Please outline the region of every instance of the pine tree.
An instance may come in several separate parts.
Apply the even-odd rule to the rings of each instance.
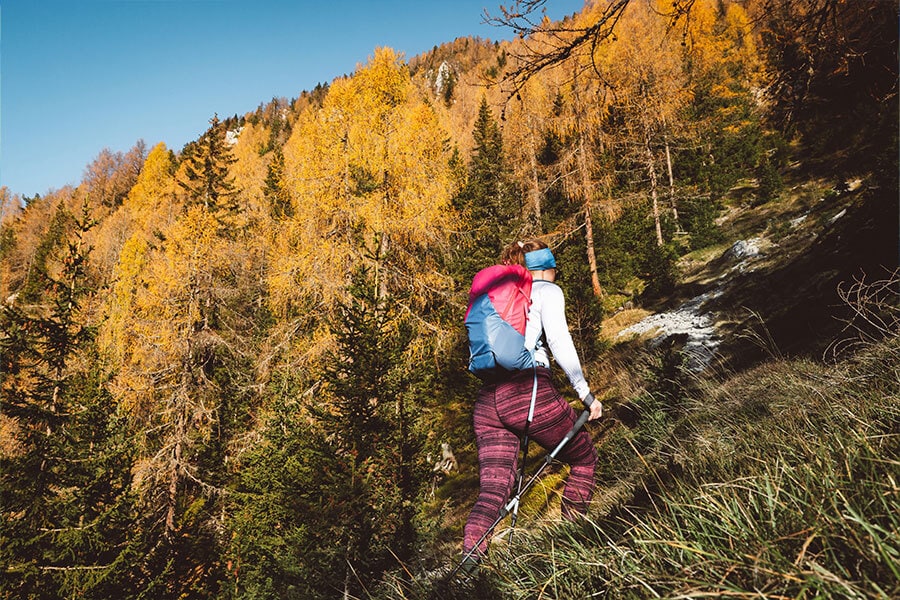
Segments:
[[[273,152],[271,161],[268,166],[267,176],[265,182],[265,186],[264,195],[269,204],[270,215],[275,218],[290,218],[293,214],[290,198],[285,186],[284,179],[284,154],[279,146]]]
[[[354,276],[355,282],[331,330],[336,342],[318,385],[313,384],[317,400],[309,407],[298,401],[301,387],[293,374],[278,387],[286,389],[274,402],[274,407],[263,431],[264,439],[247,457],[235,499],[234,536],[228,556],[234,571],[241,574],[230,582],[238,595],[308,599],[363,596],[363,585],[378,580],[384,571],[412,558],[416,535],[414,516],[425,478],[421,458],[420,405],[415,398],[418,376],[406,355],[413,336],[411,328],[399,320],[391,302],[378,299],[372,274],[362,270]]]
[[[319,488],[331,473],[322,463],[330,449],[311,427],[307,413],[301,409],[297,399],[304,394],[295,372],[277,378],[281,392],[271,402],[269,412],[263,422],[260,441],[242,457],[240,471],[227,509],[232,516],[229,524],[230,540],[226,553],[228,598],[282,598],[286,600],[301,600],[336,597],[334,590],[324,584],[323,569],[333,568],[341,559],[336,553],[328,527],[316,528],[317,517],[326,514],[329,509]]]
[[[325,375],[328,393],[333,399],[333,411],[319,414],[325,429],[334,436],[349,479],[338,482],[332,493],[345,496],[348,502],[341,522],[352,523],[343,533],[342,545],[346,550],[345,592],[356,593],[363,591],[356,578],[363,573],[362,582],[379,575],[391,561],[392,554],[402,562],[411,558],[414,540],[413,513],[419,486],[414,461],[421,444],[415,433],[414,414],[407,393],[411,386],[410,367],[404,360],[404,353],[413,339],[413,330],[403,321],[397,322],[388,300],[381,299],[372,293],[371,276],[364,270],[357,274],[350,302],[341,308],[342,319],[335,331],[337,346]]]
[[[20,302],[31,304],[40,303],[46,289],[47,280],[53,277],[48,269],[53,255],[65,246],[65,236],[67,228],[71,226],[71,216],[61,203],[50,218],[46,233],[42,236],[33,253],[24,283],[19,292]]]
[[[520,204],[516,199],[516,189],[506,162],[503,146],[502,134],[485,97],[482,97],[478,115],[473,130],[474,146],[469,165],[467,181],[454,202],[462,213],[467,225],[467,232],[460,241],[460,254],[468,265],[463,273],[464,279],[470,277],[477,269],[497,260],[503,247],[508,243],[521,224]]]
[[[43,305],[5,304],[0,310],[0,349],[2,353],[2,402],[4,415],[15,423],[18,451],[0,457],[0,488],[3,510],[0,520],[0,597],[42,598],[69,597],[100,598],[109,596],[104,582],[117,576],[128,548],[130,518],[128,449],[101,372],[91,359],[96,353],[93,328],[87,326],[81,307],[91,293],[84,285],[89,250],[83,237],[93,224],[85,210],[80,218],[72,219],[74,232],[66,231],[66,249],[58,265],[60,275],[52,277],[50,269],[42,271],[46,291]]]
[[[240,208],[237,202],[235,185],[228,169],[235,161],[227,142],[225,125],[214,115],[209,122],[211,127],[194,143],[190,144],[185,148],[183,162],[178,174],[178,184],[188,195],[188,204],[201,204],[217,218],[224,228],[229,229],[234,223],[234,219]]]

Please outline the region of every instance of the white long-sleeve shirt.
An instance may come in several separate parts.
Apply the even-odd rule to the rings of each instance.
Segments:
[[[533,282],[530,307],[525,334],[525,347],[530,351],[534,351],[543,331],[546,335],[547,344],[554,359],[564,371],[571,385],[582,400],[590,391],[589,386],[584,377],[582,367],[568,327],[565,315],[565,299],[562,291],[556,284],[546,281],[538,280]],[[542,344],[535,352],[535,361],[539,364],[549,367],[550,363],[546,348]]]

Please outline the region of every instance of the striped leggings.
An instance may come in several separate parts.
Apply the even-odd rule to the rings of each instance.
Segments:
[[[485,384],[478,393],[474,409],[474,426],[478,451],[480,486],[479,496],[467,520],[464,531],[464,553],[468,553],[497,518],[502,507],[509,498],[515,481],[520,444],[530,405],[534,378],[532,369],[514,374],[509,380]],[[590,436],[583,428],[561,451],[556,457],[571,466],[562,497],[562,512],[564,517],[571,518],[586,512],[592,495],[597,455]],[[556,390],[551,382],[549,369],[538,367],[538,386],[534,416],[528,432],[529,438],[548,450],[554,448],[574,424],[577,417],[575,412]],[[488,542],[486,538],[479,547],[478,552],[485,553]]]

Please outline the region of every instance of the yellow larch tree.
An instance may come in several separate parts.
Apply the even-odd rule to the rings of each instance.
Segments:
[[[110,387],[119,405],[131,419],[136,436],[135,488],[170,540],[194,538],[196,522],[189,514],[195,507],[214,505],[234,422],[242,417],[242,403],[252,401],[247,382],[255,376],[251,368],[244,368],[244,356],[256,353],[248,339],[257,331],[252,316],[260,300],[258,248],[246,242],[251,231],[245,227],[237,231],[224,229],[221,212],[200,202],[184,207],[178,196],[173,155],[160,143],[149,155],[141,176],[122,206],[133,223],[132,232],[121,253],[101,337],[114,377]]]
[[[561,86],[553,124],[558,136],[568,141],[568,151],[561,157],[558,177],[562,180],[567,196],[581,204],[582,208],[578,216],[583,219],[586,255],[593,293],[598,298],[602,298],[604,294],[599,278],[593,228],[593,215],[596,209],[609,218],[617,215],[617,204],[611,192],[615,173],[611,165],[603,159],[607,151],[602,116],[605,112],[608,94],[598,81],[586,74],[585,65],[574,58],[569,66],[572,73],[570,80]]]
[[[144,164],[141,174],[127,196],[123,204],[130,214],[136,230],[150,235],[154,230],[167,227],[173,220],[180,210],[180,206],[175,200],[174,160],[171,153],[162,141],[151,149]]]
[[[680,110],[690,100],[691,94],[683,68],[681,38],[670,34],[666,14],[652,3],[637,2],[629,4],[619,23],[620,34],[609,44],[602,47],[594,59],[596,64],[601,64],[606,79],[613,91],[613,109],[621,124],[622,142],[635,163],[643,164],[647,177],[652,215],[654,219],[657,245],[662,246],[664,242],[661,226],[661,210],[659,204],[659,191],[662,175],[657,154],[674,127]]]
[[[101,346],[114,357],[114,364],[118,365],[122,358],[132,351],[133,342],[130,338],[127,320],[132,310],[136,291],[141,283],[152,242],[156,238],[155,234],[167,230],[176,217],[179,206],[175,200],[174,166],[171,154],[162,141],[151,150],[136,182],[116,214],[101,225],[108,243],[116,232],[126,236],[118,256],[118,260],[113,272],[114,280],[111,293],[106,300],[105,319],[100,331]]]
[[[159,520],[168,536],[180,528],[178,507],[195,495],[190,489],[208,488],[196,459],[198,453],[220,423],[224,395],[213,375],[224,347],[232,342],[220,333],[234,328],[222,325],[230,300],[241,284],[241,254],[234,251],[238,244],[222,232],[220,219],[200,203],[184,210],[176,199],[173,157],[162,143],[152,149],[139,179],[122,206],[133,224],[131,237],[124,244],[116,270],[116,280],[106,306],[107,317],[101,331],[101,341],[115,373],[111,388],[121,407],[128,413],[139,436],[138,459],[134,471],[136,485],[147,505],[160,508]]]
[[[269,142],[270,133],[267,127],[260,123],[245,122],[241,128],[232,147],[232,152],[235,162],[230,169],[235,185],[242,200],[243,205],[250,221],[259,223],[267,219],[269,212],[264,193],[266,180],[271,153],[264,152]]]
[[[595,180],[601,167],[597,156],[603,149],[593,147],[602,143],[601,119],[606,103],[606,82],[598,78],[592,55],[576,52],[564,60],[548,65],[525,80],[505,79],[503,84],[515,92],[506,103],[505,138],[519,172],[519,179],[527,182],[523,204],[532,222],[541,223],[543,219],[542,201],[551,188],[561,188],[566,198],[581,205],[582,209],[549,231],[534,231],[554,238],[563,237],[583,228],[586,242],[586,259],[592,279],[592,287],[596,296],[602,296],[596,264],[591,217],[592,206],[597,204],[611,211],[607,188],[609,181]],[[574,17],[575,21],[562,26],[552,33],[537,33],[510,43],[510,53],[513,58],[508,66],[510,74],[522,69],[529,56],[540,49],[558,46],[574,35],[574,30],[590,27],[599,16],[597,11],[586,11]],[[545,19],[543,27],[550,27]]]
[[[503,126],[504,147],[508,149],[510,161],[518,180],[525,182],[523,188],[525,198],[521,198],[524,220],[528,229],[524,235],[539,235],[543,233],[542,220],[542,205],[545,191],[542,186],[543,179],[538,159],[544,135],[548,128],[548,122],[555,93],[548,81],[551,73],[547,72],[525,83],[515,98],[508,101],[504,115]]]
[[[392,49],[378,49],[368,64],[358,69],[354,76],[333,81],[321,108],[302,115],[284,149],[286,186],[292,198],[292,216],[284,222],[270,282],[273,301],[279,309],[300,305],[310,306],[323,302],[327,306],[344,292],[354,267],[367,264],[374,274],[379,297],[401,289],[415,292],[439,276],[422,263],[423,249],[442,244],[453,215],[450,207],[449,150],[435,112],[412,84],[404,62]]]
[[[161,518],[169,535],[178,529],[177,511],[185,482],[204,487],[203,475],[194,468],[198,448],[209,438],[218,418],[220,395],[210,375],[216,349],[224,343],[214,327],[220,309],[215,286],[227,269],[228,243],[217,234],[219,222],[204,206],[193,206],[164,232],[164,247],[149,251],[142,240],[136,238],[125,247],[121,275],[135,283],[130,287],[116,290],[132,308],[121,319],[128,350],[120,355],[113,389],[120,403],[131,415],[139,432],[139,460],[135,467],[136,485],[149,505],[162,508]]]
[[[707,86],[706,94],[716,101],[708,103],[718,106],[716,119],[730,122],[729,129],[736,133],[742,129],[754,126],[746,117],[742,117],[742,104],[760,84],[762,76],[762,63],[756,45],[756,38],[750,16],[742,5],[732,2],[720,7],[710,0],[696,2],[693,8],[686,38],[689,56],[690,76],[694,86]]]
[[[736,2],[718,2],[711,0],[696,0],[691,10],[690,19],[686,21],[686,30],[684,40],[692,64],[702,70],[727,69],[732,77],[739,77],[746,86],[758,76],[758,70],[761,66],[751,19],[743,5]]]

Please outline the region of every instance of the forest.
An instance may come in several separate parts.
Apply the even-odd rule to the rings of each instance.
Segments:
[[[900,276],[898,261],[898,7],[887,0],[594,0],[559,23],[540,17],[543,0],[525,0],[496,13],[495,23],[519,34],[509,43],[462,37],[410,58],[384,46],[361,58],[356,71],[291,98],[273,98],[246,115],[211,115],[206,132],[180,149],[141,140],[125,153],[105,149],[86,167],[81,184],[22,199],[0,187],[0,598],[385,598],[896,597],[900,592]],[[460,555],[463,523],[479,489],[471,409],[480,382],[469,373],[464,315],[471,278],[512,241],[535,237],[547,241],[560,262],[568,323],[594,392],[610,409],[592,430],[602,465],[589,519],[577,525],[559,522],[559,467],[526,502],[514,540],[499,542],[478,581],[445,580]],[[713,359],[700,370],[689,365],[683,334],[660,341],[616,335],[650,314],[670,311],[714,288],[712,275],[726,272],[726,252],[752,231],[770,240],[758,270],[728,270],[729,287],[714,296],[721,315]]]

